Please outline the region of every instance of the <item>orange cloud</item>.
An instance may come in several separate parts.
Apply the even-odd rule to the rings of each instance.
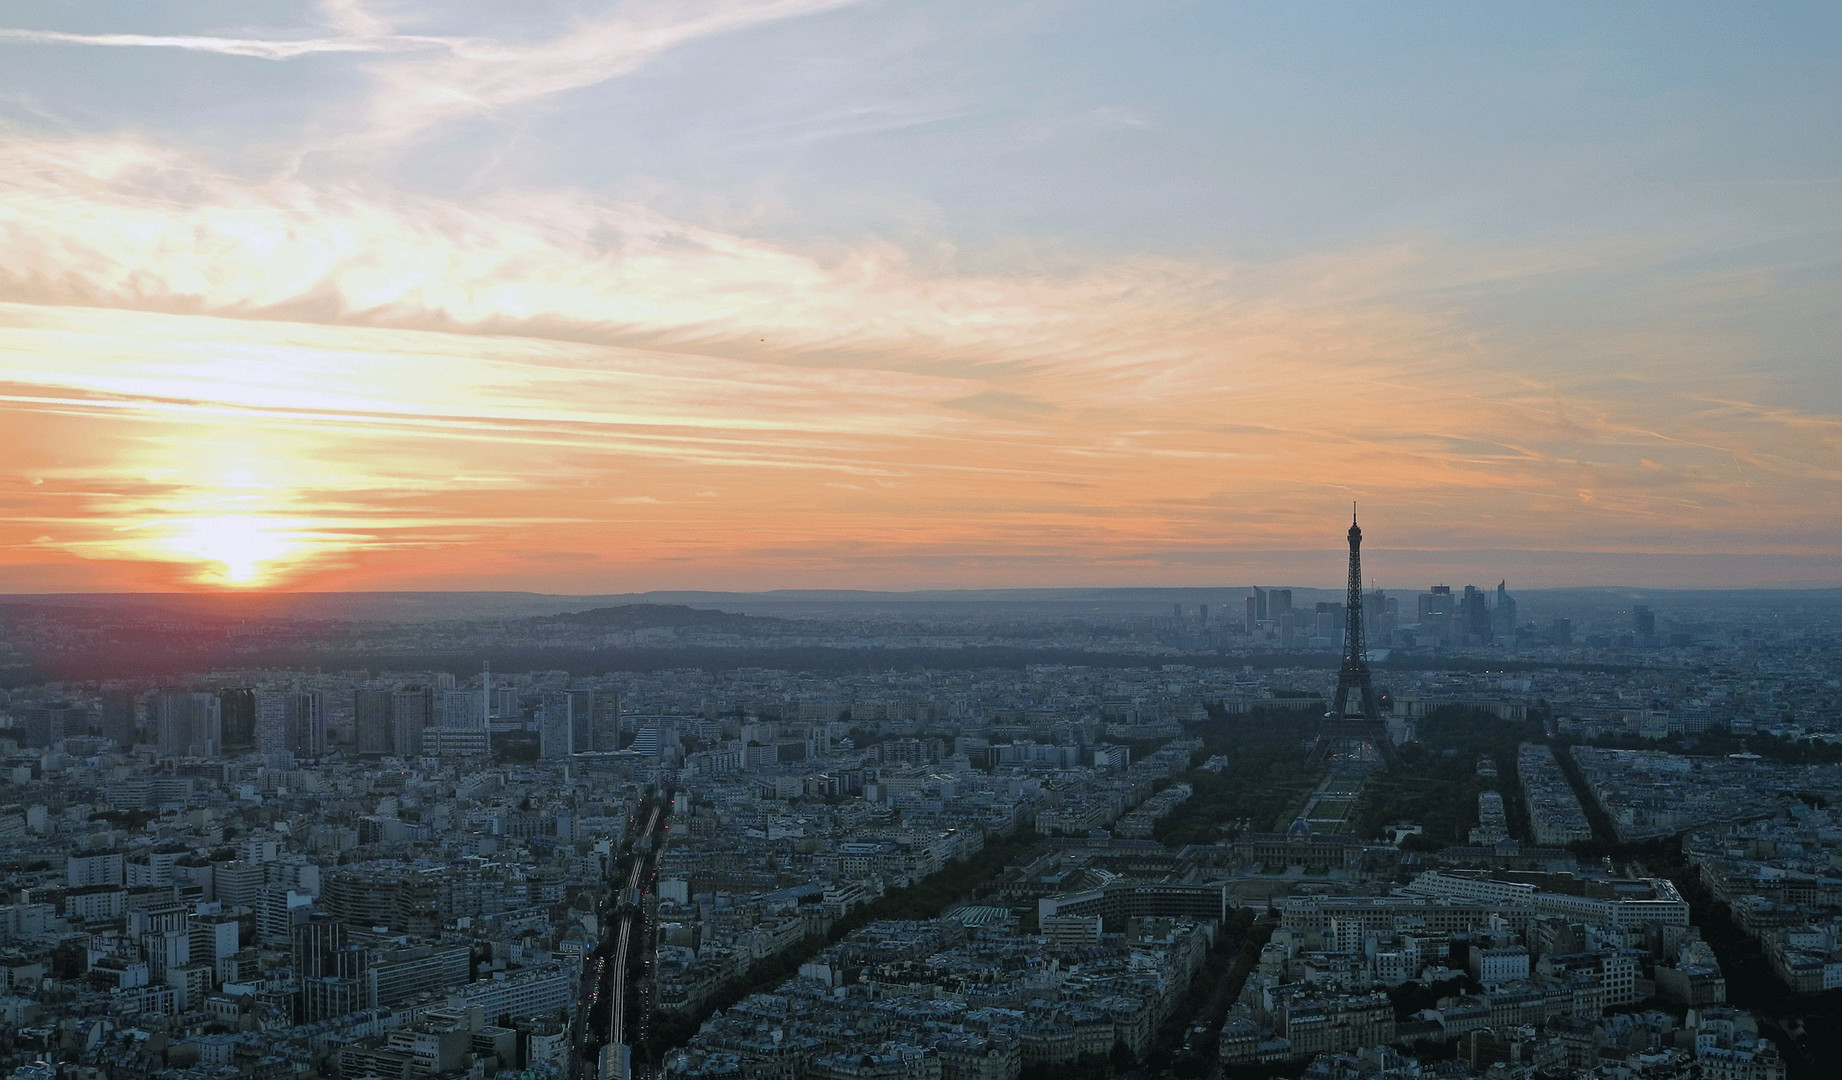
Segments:
[[[1338,572],[1331,518],[1360,497],[1378,544],[1432,551],[1515,547],[1591,552],[1832,554],[1842,452],[1838,421],[1643,379],[1537,364],[1424,297],[1442,287],[1497,282],[1582,264],[1582,251],[1469,253],[1408,244],[1263,265],[1106,258],[1067,272],[965,273],[916,263],[895,246],[868,240],[827,257],[579,196],[509,192],[460,201],[287,177],[241,179],[135,141],[13,141],[0,148],[0,222],[10,249],[0,277],[0,394],[8,451],[0,488],[0,584],[12,588],[96,586],[513,587],[582,592],[659,586],[908,585],[1196,582],[1283,550],[1326,549],[1324,580]]]

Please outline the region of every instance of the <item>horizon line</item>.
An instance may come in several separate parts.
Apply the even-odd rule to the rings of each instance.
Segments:
[[[838,589],[793,587],[761,590],[735,589],[653,589],[640,591],[571,593],[510,589],[363,589],[341,590],[237,589],[230,588],[123,591],[113,590],[38,592],[0,592],[0,602],[50,598],[156,597],[272,599],[290,597],[437,596],[521,596],[564,599],[635,598],[659,596],[705,596],[768,597],[796,595],[812,597],[916,597],[967,594],[1190,592],[1290,589],[1343,593],[1345,586],[1280,583],[1268,585],[1151,585],[951,587],[916,589]],[[1585,583],[1574,585],[1524,587],[1510,590],[1512,594],[1594,591],[1646,593],[1705,593],[1724,594],[1770,592],[1807,593],[1842,592],[1842,584],[1774,584],[1735,586],[1650,586]],[[1364,592],[1419,592],[1420,588],[1374,587]]]

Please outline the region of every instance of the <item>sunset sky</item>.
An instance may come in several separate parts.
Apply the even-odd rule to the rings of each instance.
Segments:
[[[524,589],[566,593],[707,589],[1339,584],[1350,503],[1361,503],[1370,572],[1385,588],[1452,584],[1707,586],[1842,583],[1842,6],[726,0],[161,0],[13,0],[0,20],[0,592],[214,589]]]

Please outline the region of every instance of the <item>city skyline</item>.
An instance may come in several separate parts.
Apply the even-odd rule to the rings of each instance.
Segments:
[[[1352,497],[1362,502],[1371,577],[1402,591],[1436,580],[1648,587],[1837,586],[1842,386],[1834,377],[1842,165],[1833,83],[1839,14],[1813,4],[1764,10],[1251,8],[776,2],[466,5],[330,0],[315,7],[18,3],[0,21],[0,403],[7,448],[0,474],[0,591],[512,589],[575,594],[690,589],[1194,586],[1261,580],[1335,589],[1343,564],[1333,534]]]

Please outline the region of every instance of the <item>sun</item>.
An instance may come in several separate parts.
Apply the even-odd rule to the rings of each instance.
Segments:
[[[239,588],[257,588],[274,582],[283,566],[311,546],[310,538],[295,524],[283,518],[252,515],[223,515],[182,519],[174,522],[165,544],[176,553],[204,564],[195,581]]]

